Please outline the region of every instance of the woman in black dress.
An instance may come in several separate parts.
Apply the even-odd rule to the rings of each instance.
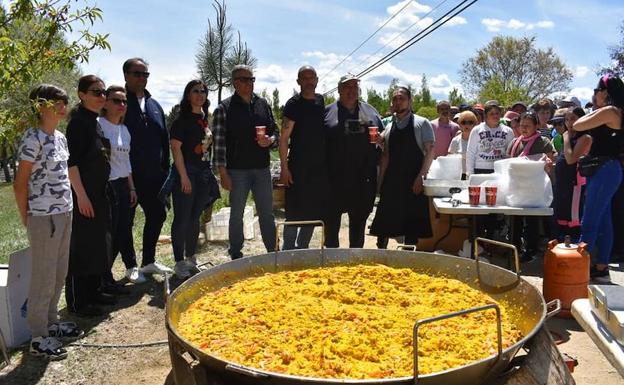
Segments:
[[[380,199],[375,217],[371,227],[371,234],[381,237],[392,237],[405,236],[405,244],[416,245],[419,238],[427,238],[432,236],[432,232],[429,214],[429,204],[428,199],[423,192],[423,180],[428,171],[433,159],[433,150],[434,136],[432,127],[427,119],[411,114],[411,93],[407,87],[398,87],[393,94],[392,102],[395,113],[391,127],[385,134],[385,144],[381,167],[381,182]]]
[[[71,114],[67,128],[67,138],[70,155],[68,162],[70,179],[73,191],[74,207],[70,246],[69,267],[65,292],[68,310],[80,316],[99,316],[103,311],[94,304],[114,304],[114,298],[99,292],[102,276],[109,269],[111,240],[110,229],[110,209],[107,194],[107,187],[110,170],[109,161],[110,143],[103,135],[97,121],[98,116],[106,101],[104,81],[93,75],[88,75],[80,78],[78,86],[78,95],[81,101]]]

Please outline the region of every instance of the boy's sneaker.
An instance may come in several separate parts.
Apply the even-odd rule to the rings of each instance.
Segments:
[[[597,267],[595,266],[591,266],[590,271],[590,279],[597,282],[604,283],[610,283],[611,281],[609,272],[609,268],[607,267],[601,270],[597,269]]]
[[[49,336],[61,341],[66,342],[74,341],[80,338],[84,335],[84,331],[80,329],[76,323],[72,322],[57,322],[59,323],[54,323],[48,326],[48,330]]]
[[[61,342],[53,337],[50,336],[46,337],[38,337],[31,339],[29,351],[31,355],[41,357],[52,360],[61,360],[67,358],[67,351],[63,347]]]
[[[172,269],[158,262],[153,262],[141,268],[140,271],[144,274],[158,274],[173,273]]]
[[[192,274],[191,270],[191,266],[189,264],[186,260],[184,260],[176,262],[174,269],[175,271],[175,275],[180,279],[184,279],[189,278]]]
[[[133,283],[138,284],[146,282],[147,279],[145,277],[138,267],[134,267],[127,269],[125,275],[128,280]]]

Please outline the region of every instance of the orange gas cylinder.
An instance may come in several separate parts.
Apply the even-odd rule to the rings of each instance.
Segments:
[[[567,236],[565,243],[560,243],[556,240],[551,240],[548,244],[548,249],[544,257],[544,268],[543,291],[544,298],[547,302],[557,298],[561,300],[562,311],[557,316],[571,318],[571,304],[575,299],[588,297],[588,291],[590,264],[590,256],[586,249],[586,243],[575,244],[571,244]]]

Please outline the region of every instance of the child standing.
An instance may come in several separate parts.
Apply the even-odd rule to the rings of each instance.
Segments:
[[[57,128],[60,121],[65,117],[68,97],[65,91],[55,86],[44,84],[32,90],[29,97],[37,114],[38,120],[38,127],[28,129],[24,134],[18,152],[19,163],[14,185],[15,196],[22,223],[26,226],[29,240],[32,259],[31,278],[28,299],[27,322],[31,332],[30,354],[56,360],[65,358],[67,354],[60,341],[76,339],[84,333],[72,322],[59,322],[57,306],[67,273],[72,217],[72,199],[67,162],[69,155],[66,138]]]

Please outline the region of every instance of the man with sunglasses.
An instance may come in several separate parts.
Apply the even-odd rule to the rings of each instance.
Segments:
[[[166,211],[164,203],[158,199],[158,193],[168,174],[170,165],[169,150],[169,136],[166,128],[164,111],[160,105],[146,89],[147,81],[149,76],[148,65],[143,58],[132,58],[124,61],[123,68],[128,104],[124,122],[131,136],[130,160],[138,202],[145,215],[145,223],[143,231],[143,257],[140,271],[144,274],[162,274],[173,271],[166,266],[155,261],[156,244],[166,217]],[[136,205],[130,209],[129,227],[133,226]],[[126,252],[134,254],[132,238]],[[136,257],[121,255],[126,259]]]
[[[437,103],[436,109],[438,114],[438,118],[431,121],[431,125],[433,128],[436,140],[435,139],[434,152],[434,158],[447,155],[450,143],[460,129],[458,125],[451,120],[451,107],[448,101],[443,100]]]
[[[219,171],[221,186],[230,192],[229,198],[231,207],[229,222],[229,255],[233,260],[243,257],[242,249],[244,240],[243,229],[243,215],[248,195],[251,189],[259,218],[260,229],[263,241],[267,251],[273,251],[275,247],[275,223],[272,211],[272,179],[270,171],[270,148],[276,147],[278,142],[278,133],[271,109],[267,101],[253,93],[255,79],[252,68],[246,65],[236,65],[232,71],[232,82],[235,92],[232,96],[222,101],[214,112],[213,130],[214,138],[213,164]]]

